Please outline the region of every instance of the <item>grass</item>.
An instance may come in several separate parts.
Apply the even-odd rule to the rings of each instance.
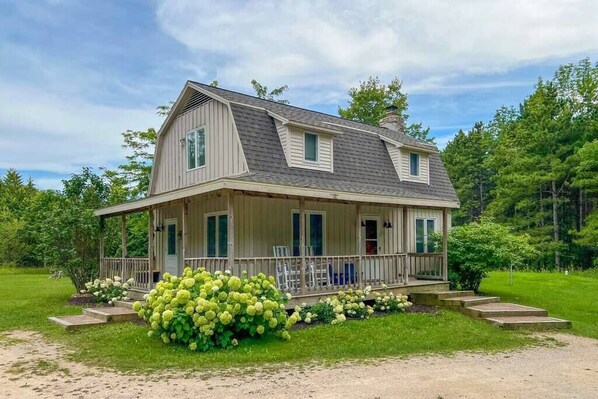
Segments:
[[[374,318],[367,321],[351,321],[339,326],[325,325],[293,331],[291,342],[284,342],[272,337],[244,340],[234,350],[221,350],[204,353],[196,353],[183,348],[162,344],[158,338],[147,338],[147,327],[130,323],[103,325],[75,331],[65,331],[47,321],[48,316],[81,313],[81,307],[65,305],[73,290],[69,279],[53,280],[44,275],[0,274],[0,302],[4,313],[0,320],[0,332],[15,329],[27,329],[41,332],[46,338],[63,344],[70,350],[68,356],[74,360],[123,371],[140,371],[161,369],[178,370],[210,370],[242,366],[249,367],[259,367],[284,363],[305,363],[320,362],[329,363],[346,360],[360,360],[417,354],[448,354],[463,350],[478,351],[495,351],[517,348],[539,342],[523,333],[504,331],[492,326],[449,311],[436,314],[403,314]]]
[[[598,339],[598,269],[573,273],[566,276],[562,273],[536,272],[514,272],[513,279],[513,286],[509,285],[509,272],[492,272],[489,277],[483,280],[480,291],[489,295],[500,296],[503,302],[511,302],[548,309],[550,316],[567,319],[573,322],[573,333],[593,338]]]

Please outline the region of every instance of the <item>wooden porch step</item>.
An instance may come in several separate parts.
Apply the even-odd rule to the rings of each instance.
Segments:
[[[500,302],[500,297],[480,296],[461,296],[455,297],[444,298],[440,300],[443,306],[456,307],[460,308],[473,306],[478,305]]]
[[[463,313],[476,318],[501,317],[528,316],[548,316],[547,310],[517,304],[509,303],[493,302],[495,303],[489,303],[464,307],[462,310]]]
[[[116,307],[124,308],[132,310],[133,309],[133,305],[135,301],[116,301],[112,304]]]
[[[475,292],[466,290],[460,291],[455,290],[453,291],[448,290],[444,291],[436,291],[428,292],[412,293],[411,296],[414,302],[418,304],[435,306],[436,305],[440,305],[442,299],[469,296],[473,296]]]
[[[83,309],[83,314],[90,317],[107,322],[121,322],[134,320],[138,319],[138,314],[131,309],[129,309],[122,307],[101,307],[99,308],[87,308]]]
[[[545,316],[513,316],[509,317],[487,317],[486,320],[505,329],[525,329],[529,328],[536,329],[554,329],[571,328],[572,326],[571,321]]]
[[[68,330],[89,326],[102,324],[106,324],[107,321],[85,315],[75,315],[73,316],[69,316],[49,317],[48,320],[59,325]]]

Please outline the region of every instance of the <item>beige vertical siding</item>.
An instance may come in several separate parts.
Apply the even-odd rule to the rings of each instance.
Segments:
[[[235,252],[237,257],[272,257],[272,245],[283,245],[292,246],[292,211],[299,209],[299,202],[295,200],[277,199],[235,195]],[[357,255],[356,240],[356,205],[306,201],[306,211],[324,212],[325,255]],[[227,208],[226,197],[203,197],[192,201],[189,205],[188,226],[188,257],[206,257],[205,230],[205,214],[216,212],[225,212]],[[402,245],[402,208],[387,206],[362,206],[362,214],[364,218],[370,217],[378,219],[379,253],[391,254],[404,252]],[[436,220],[435,227],[438,232],[442,232],[442,210],[408,209],[408,252],[415,252],[415,218],[431,218]],[[156,210],[156,223],[163,224],[165,219],[177,218],[181,229],[182,205]],[[164,233],[157,233],[156,241],[157,257],[156,266],[163,269]],[[391,223],[392,228],[383,228],[383,222],[388,219]],[[449,215],[449,229],[451,220]]]
[[[420,153],[406,149],[401,149],[401,180],[408,181],[419,182],[429,184],[429,155],[425,153]],[[418,153],[420,156],[420,173],[418,177],[410,176],[410,153]]]
[[[247,171],[247,167],[240,143],[234,129],[234,124],[227,106],[217,101],[213,100],[190,110],[176,117],[169,129],[160,138],[161,144],[159,160],[155,168],[156,175],[151,194],[166,192],[222,177],[239,174]],[[189,171],[187,169],[187,153],[186,148],[181,147],[180,140],[186,138],[186,133],[198,127],[205,127],[206,141],[206,166]]]
[[[395,168],[397,174],[400,180],[402,179],[401,155],[401,152],[397,146],[393,144],[386,142],[385,142],[389,155],[392,161]]]
[[[305,129],[288,128],[290,139],[290,160],[291,166],[295,167],[333,172],[333,140],[331,135],[320,133],[313,133],[318,135],[318,140],[319,150],[317,163],[304,161],[304,137]]]
[[[289,145],[290,143],[289,136],[288,127],[284,126],[279,120],[275,120],[275,124],[281,143],[287,162],[287,164],[291,165],[289,152],[290,153]]]

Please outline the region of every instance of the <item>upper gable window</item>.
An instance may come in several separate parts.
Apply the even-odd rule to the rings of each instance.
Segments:
[[[198,168],[205,166],[205,132],[204,128],[200,128],[189,132],[186,136],[187,162],[187,169],[190,170]]]
[[[306,132],[304,135],[304,160],[311,162],[318,162],[318,135],[316,134]]]
[[[413,176],[419,176],[420,172],[420,155],[416,153],[410,153],[410,160],[409,167],[410,175]]]

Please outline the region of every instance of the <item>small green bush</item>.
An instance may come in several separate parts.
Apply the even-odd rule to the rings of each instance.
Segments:
[[[124,282],[122,280],[120,276],[114,276],[113,280],[110,278],[103,279],[105,280],[96,279],[92,282],[85,283],[86,289],[80,290],[81,294],[88,293],[94,295],[95,301],[98,302],[112,304],[116,301],[121,300],[128,300],[128,291],[130,285],[134,283],[134,279],[130,279]]]
[[[478,291],[482,279],[487,276],[488,271],[512,266],[521,267],[538,252],[529,244],[529,238],[525,235],[516,235],[512,233],[509,227],[493,222],[488,219],[483,219],[478,222],[471,223],[451,229],[448,239],[448,256],[449,276],[456,274],[458,282],[462,289]]]
[[[412,303],[408,301],[407,295],[395,294],[391,291],[387,290],[385,286],[383,291],[378,291],[373,293],[374,298],[374,302],[373,309],[376,311],[384,312],[388,313],[393,312],[404,312],[408,307],[412,306]]]
[[[248,336],[259,337],[271,333],[288,340],[290,339],[289,329],[301,318],[298,312],[288,316],[284,307],[291,295],[283,295],[276,287],[274,277],[261,274],[249,278],[244,274],[241,278],[231,275],[229,271],[211,273],[202,268],[193,271],[186,267],[181,278],[164,273],[163,279],[147,296],[145,306],[136,301],[134,308],[142,318],[150,323],[149,336],[157,335],[166,343],[174,343],[188,346],[192,350],[205,351],[215,347],[224,348],[237,345],[239,340]]]

